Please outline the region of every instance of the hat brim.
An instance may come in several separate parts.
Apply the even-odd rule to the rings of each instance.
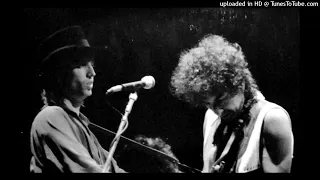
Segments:
[[[97,51],[104,51],[108,48],[105,46],[98,46],[90,47],[82,46],[80,47],[70,47],[62,49],[59,50],[51,54],[43,60],[42,60],[38,69],[38,74],[42,74],[47,72],[50,71],[55,71],[61,68],[65,68],[74,67],[78,65],[83,64],[90,61],[95,61],[95,55]]]
[[[43,59],[41,63],[44,64],[48,63],[52,61],[56,61],[56,63],[59,63],[58,59],[64,59],[68,57],[94,57],[94,54],[96,50],[96,48],[90,47],[79,47],[75,46],[73,47],[69,47],[61,49],[58,50],[52,53],[44,59]]]
[[[41,74],[50,72],[59,71],[66,68],[70,68],[78,66],[90,61],[94,61],[95,56],[95,52],[99,49],[101,48],[98,47],[72,47],[68,48],[62,49],[53,53],[47,57],[42,61],[40,65],[39,72]]]

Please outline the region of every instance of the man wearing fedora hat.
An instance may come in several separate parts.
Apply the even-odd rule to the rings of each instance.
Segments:
[[[43,41],[39,47],[39,55],[42,61],[40,70],[39,79],[43,89],[41,94],[44,105],[41,110],[36,116],[32,124],[30,141],[32,156],[30,166],[30,171],[35,173],[56,172],[82,172],[86,173],[99,172],[103,172],[103,168],[109,153],[102,147],[95,136],[88,127],[89,119],[79,111],[85,99],[92,95],[92,91],[95,73],[93,65],[94,55],[94,48],[90,46],[80,26],[70,26],[56,32]],[[125,171],[118,167],[116,161],[112,158],[111,172],[119,173]]]

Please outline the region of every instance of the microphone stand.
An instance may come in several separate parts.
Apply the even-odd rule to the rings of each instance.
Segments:
[[[128,125],[128,117],[132,109],[132,107],[134,103],[137,99],[138,97],[137,92],[133,92],[135,93],[130,93],[129,98],[129,100],[127,106],[126,106],[124,115],[122,117],[121,122],[118,129],[115,137],[111,144],[112,145],[109,151],[109,152],[106,163],[105,164],[103,168],[103,172],[111,172],[110,164],[112,159],[112,157],[115,151],[121,135],[126,129]]]

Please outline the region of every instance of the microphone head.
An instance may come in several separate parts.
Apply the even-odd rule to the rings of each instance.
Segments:
[[[155,85],[155,81],[154,77],[150,76],[146,76],[142,78],[141,81],[143,81],[145,84],[144,89],[150,89],[154,87]]]

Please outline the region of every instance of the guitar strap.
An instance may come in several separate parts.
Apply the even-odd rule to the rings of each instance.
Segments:
[[[212,172],[222,172],[224,168],[225,162],[226,161],[223,161],[227,154],[229,153],[230,149],[232,146],[236,138],[238,131],[242,130],[242,128],[238,126],[238,127],[235,128],[232,133],[223,151],[218,159],[213,163],[212,168]]]

